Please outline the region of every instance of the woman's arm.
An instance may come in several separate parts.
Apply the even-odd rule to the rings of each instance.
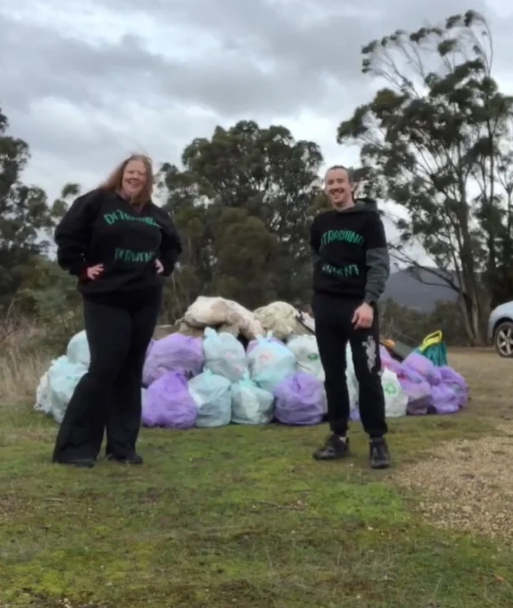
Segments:
[[[55,240],[57,247],[57,260],[60,266],[71,274],[79,277],[86,268],[86,255],[89,244],[92,224],[96,216],[98,206],[99,192],[95,190],[77,198],[63,217],[55,229]]]
[[[182,247],[181,242],[175,227],[169,215],[166,211],[159,209],[159,222],[162,232],[162,241],[159,253],[159,259],[163,266],[163,276],[170,276],[174,269],[177,261],[182,251]]]

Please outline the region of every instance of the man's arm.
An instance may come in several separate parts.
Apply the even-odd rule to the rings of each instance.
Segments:
[[[311,226],[310,233],[310,240],[311,256],[314,267],[319,260],[320,242],[320,236],[317,223],[317,216],[313,221]]]
[[[370,303],[376,303],[384,292],[390,272],[390,261],[384,226],[378,213],[372,213],[367,229],[366,240],[366,258],[367,272],[365,292],[365,302]]]

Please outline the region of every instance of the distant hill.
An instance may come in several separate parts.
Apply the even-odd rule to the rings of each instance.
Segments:
[[[392,299],[400,305],[410,307],[422,311],[429,312],[433,310],[437,301],[456,301],[458,295],[452,290],[438,277],[430,273],[424,271],[420,271],[420,278],[435,285],[427,285],[416,278],[410,269],[406,269],[392,272],[389,278],[383,299]]]

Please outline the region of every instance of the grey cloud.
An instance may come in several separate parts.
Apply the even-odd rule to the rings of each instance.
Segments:
[[[341,111],[341,105],[352,108],[364,99],[373,83],[360,74],[360,48],[375,36],[389,33],[398,27],[418,27],[420,13],[435,21],[464,8],[462,0],[452,0],[434,5],[423,0],[413,6],[406,0],[396,0],[393,6],[378,4],[376,0],[367,0],[362,11],[351,2],[337,3],[333,0],[305,0],[287,4],[267,1],[245,2],[238,0],[176,0],[172,2],[149,0],[144,5],[144,13],[160,17],[160,21],[191,30],[191,45],[201,43],[202,35],[216,36],[221,43],[219,50],[186,62],[171,59],[149,52],[143,41],[134,36],[126,36],[116,43],[94,46],[27,23],[10,21],[0,14],[0,58],[1,64],[2,98],[14,106],[27,105],[36,97],[57,96],[81,104],[104,108],[128,98],[141,104],[166,105],[166,99],[206,107],[225,119],[243,115],[261,118],[296,114],[302,109],[315,107],[325,112]],[[141,3],[128,0],[95,0],[96,5],[127,11],[142,11]],[[328,80],[340,87],[335,97]]]
[[[306,76],[317,78],[328,74],[337,78],[344,84],[344,78],[355,79],[360,75],[360,49],[374,38],[389,34],[398,28],[416,28],[427,22],[438,22],[448,16],[468,9],[467,0],[450,0],[434,2],[430,0],[395,0],[386,4],[377,0],[366,0],[360,3],[354,0],[295,0],[287,2],[264,0],[245,2],[238,0],[176,0],[172,3],[161,0],[149,0],[143,5],[137,0],[95,0],[102,5],[141,13],[150,11],[171,22],[180,23],[189,28],[196,28],[199,36],[202,32],[214,34],[230,48],[236,48],[243,52],[249,49],[262,58],[282,65],[293,66]],[[472,8],[487,14],[493,23],[504,23],[504,19],[496,19],[483,0],[476,0]]]
[[[333,118],[333,142],[337,123],[349,115],[354,107],[369,98],[375,82],[360,73],[360,46],[399,28],[418,28],[424,20],[434,22],[467,9],[467,0],[427,1],[394,0],[386,5],[374,0],[293,0],[278,2],[270,0],[145,0],[69,0],[67,7],[101,12],[102,7],[134,20],[143,15],[190,33],[190,45],[200,47],[203,40],[218,40],[218,49],[184,62],[150,52],[144,40],[132,35],[110,43],[89,44],[28,20],[9,19],[8,3],[0,1],[0,107],[4,108],[21,135],[37,150],[66,156],[70,163],[82,162],[91,170],[103,173],[104,164],[129,150],[132,141],[153,142],[153,150],[161,159],[176,161],[182,148],[195,136],[209,135],[215,123],[229,124],[242,116],[264,122],[280,117],[297,117],[303,108]],[[41,115],[38,100],[64,100],[80,108],[89,118],[89,132],[69,119],[65,123],[47,102]],[[497,20],[481,0],[473,6],[491,17],[498,59],[507,67],[508,54],[499,52],[509,34],[508,20]],[[154,119],[175,106],[176,118],[171,124],[162,118],[162,129],[156,123],[149,132],[139,125],[136,135],[131,132],[138,123],[137,108],[154,110]],[[195,105],[211,111],[212,115],[199,123],[186,108]],[[19,0],[19,6],[28,11],[35,0]],[[45,6],[58,9],[63,0],[48,0]],[[167,123],[171,131],[168,139],[163,131]]]
[[[200,60],[185,63],[168,59],[148,51],[141,40],[133,36],[126,36],[116,43],[102,46],[93,46],[78,40],[61,37],[56,32],[15,21],[10,21],[0,15],[0,31],[7,33],[0,40],[2,98],[15,107],[28,106],[33,98],[52,96],[70,100],[78,104],[104,107],[113,101],[109,97],[116,96],[121,104],[123,97],[145,104],[145,100],[161,97],[163,106],[166,99],[199,105],[213,110],[222,116],[291,113],[321,100],[324,87],[322,79],[308,80],[303,79],[298,66],[279,66],[269,72],[260,66],[255,58],[235,52],[224,52],[216,56],[211,53]]]

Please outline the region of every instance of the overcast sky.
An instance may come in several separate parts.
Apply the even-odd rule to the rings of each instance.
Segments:
[[[74,0],[0,0],[0,106],[10,121],[11,133],[29,142],[33,156],[25,179],[44,187],[53,198],[65,182],[79,182],[86,188],[94,187],[129,151],[143,151],[158,161],[178,162],[183,148],[195,137],[209,137],[217,123],[227,127],[244,118],[256,119],[262,126],[278,122],[289,127],[296,138],[313,139],[320,144],[327,163],[354,163],[357,153],[335,144],[336,130],[341,120],[350,116],[355,106],[369,99],[375,83],[360,73],[360,46],[397,28],[412,29],[473,7],[487,16],[494,32],[496,75],[504,88],[513,91],[512,42],[513,8],[507,9],[508,0],[478,1],[472,6],[462,0],[298,0]]]

